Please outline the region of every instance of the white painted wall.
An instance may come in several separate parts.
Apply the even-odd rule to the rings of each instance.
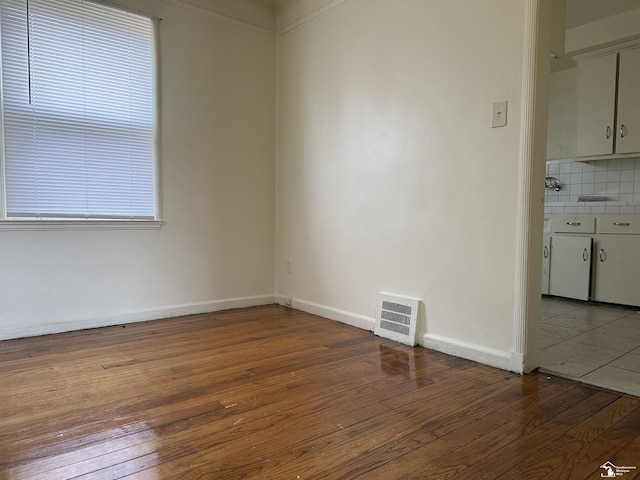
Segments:
[[[420,317],[423,340],[438,339],[443,349],[503,366],[513,347],[515,257],[518,191],[518,163],[523,52],[524,0],[389,1],[385,0],[348,0],[324,14],[278,37],[277,216],[277,291],[280,296],[293,297],[293,306],[372,329],[377,292],[386,291],[421,298],[425,307]],[[506,128],[490,129],[491,103],[509,100],[509,122]]]
[[[161,96],[161,196],[164,225],[160,230],[0,232],[0,339],[199,311],[273,301],[274,277],[275,59],[275,37],[244,28],[178,5],[154,0],[122,0],[122,5],[156,14],[163,19],[159,27]]]
[[[340,2],[340,0],[274,0],[276,15],[276,30],[280,31],[287,28],[308,16],[313,15],[326,9]]]
[[[593,22],[571,28],[566,31],[566,36],[565,49],[568,54],[574,54],[580,52],[593,50],[615,44],[640,38],[640,8],[636,8]]]
[[[209,12],[213,12],[254,26],[272,31],[275,27],[275,8],[271,1],[267,0],[156,0],[156,3],[163,2],[181,6],[201,8]]]

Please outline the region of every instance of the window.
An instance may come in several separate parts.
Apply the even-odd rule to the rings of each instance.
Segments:
[[[4,211],[0,213],[6,219],[156,219],[156,142],[154,21],[147,17],[88,0],[0,0],[0,15],[2,70],[2,185],[4,191]]]

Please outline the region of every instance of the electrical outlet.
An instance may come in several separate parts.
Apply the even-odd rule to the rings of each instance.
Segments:
[[[280,297],[280,301],[282,305],[289,307],[293,306],[292,305],[292,298],[290,297]]]
[[[291,259],[287,259],[286,262],[286,273],[291,274],[292,272],[292,263]]]

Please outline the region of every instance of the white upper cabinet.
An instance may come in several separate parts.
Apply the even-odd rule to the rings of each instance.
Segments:
[[[640,48],[632,50],[622,51],[620,55],[618,90],[618,100],[616,150],[617,153],[627,153],[640,152]]]
[[[565,69],[550,74],[548,88],[549,102],[547,148],[547,159],[559,159],[576,158],[576,135],[577,101],[576,85],[577,73],[576,68]]]
[[[578,64],[578,87],[577,156],[581,157],[640,152],[640,47],[594,58],[581,60]]]
[[[588,156],[614,154],[614,144],[616,85],[617,53],[581,61],[578,65],[578,111],[577,134],[577,156]]]

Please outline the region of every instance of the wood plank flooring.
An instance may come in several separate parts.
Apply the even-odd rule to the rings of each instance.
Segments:
[[[619,478],[640,480],[640,399],[538,374],[523,377],[421,348],[411,349],[377,337],[371,333],[276,305],[46,336],[0,342],[0,479],[139,479],[442,479],[599,479],[603,462],[638,467]]]

